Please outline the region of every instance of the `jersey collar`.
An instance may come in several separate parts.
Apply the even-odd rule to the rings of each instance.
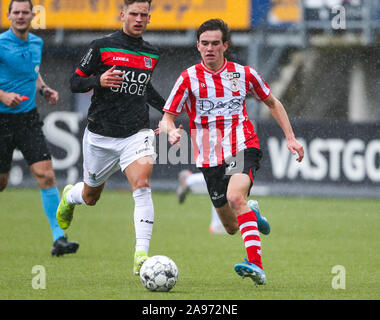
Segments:
[[[29,32],[28,35],[28,39],[25,41],[16,36],[12,29],[12,27],[10,27],[9,30],[8,29],[10,39],[16,42],[17,43],[21,44],[25,44],[29,43],[29,38],[30,40]]]
[[[223,63],[222,67],[215,71],[211,70],[212,69],[207,68],[203,61],[202,60],[201,65],[206,72],[213,74],[218,74],[222,72],[226,68],[227,64],[227,60],[228,59],[224,58],[224,65]]]
[[[121,29],[120,32],[124,38],[128,39],[129,42],[136,43],[141,43],[143,41],[142,37],[134,38],[136,37],[129,36],[129,35],[125,33],[123,29]]]

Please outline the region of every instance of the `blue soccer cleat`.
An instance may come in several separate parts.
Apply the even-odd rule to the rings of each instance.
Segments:
[[[249,200],[248,203],[249,208],[256,213],[258,229],[262,234],[267,235],[270,233],[270,225],[266,218],[262,216],[261,216],[257,200]]]
[[[257,285],[264,285],[266,282],[266,276],[263,270],[253,263],[250,263],[247,259],[243,259],[245,260],[241,263],[234,266],[234,269],[238,275],[244,278],[246,277],[250,277]]]

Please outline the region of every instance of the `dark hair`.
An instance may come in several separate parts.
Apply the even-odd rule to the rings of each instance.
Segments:
[[[230,42],[230,31],[228,25],[221,19],[211,19],[206,21],[198,28],[197,33],[197,38],[199,42],[200,36],[201,34],[207,31],[212,30],[220,30],[222,33],[222,40],[224,44],[226,41]]]
[[[12,9],[13,3],[16,2],[28,2],[30,5],[30,9],[33,10],[33,7],[32,0],[11,0],[10,5],[9,3],[8,13],[10,13]]]
[[[150,8],[152,0],[124,0],[124,5],[127,6],[128,6],[136,2],[145,3],[143,2],[148,2]]]

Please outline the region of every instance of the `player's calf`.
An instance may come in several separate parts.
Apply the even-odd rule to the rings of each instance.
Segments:
[[[232,211],[230,206],[228,202],[221,207],[217,208],[216,209],[221,222],[222,223],[225,230],[228,234],[233,235],[239,230],[239,228],[236,217],[235,213]]]
[[[83,188],[81,192],[81,196],[84,203],[85,204],[89,206],[95,206],[98,200],[100,199],[102,191],[104,187],[104,184],[98,187],[91,187],[85,184],[83,184]]]

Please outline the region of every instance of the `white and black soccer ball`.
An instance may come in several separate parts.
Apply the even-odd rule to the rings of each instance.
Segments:
[[[176,265],[173,260],[166,256],[157,255],[148,258],[143,264],[140,270],[140,279],[142,283],[145,288],[151,291],[156,291],[165,292],[169,291],[174,287],[177,282],[178,276],[178,269]]]

